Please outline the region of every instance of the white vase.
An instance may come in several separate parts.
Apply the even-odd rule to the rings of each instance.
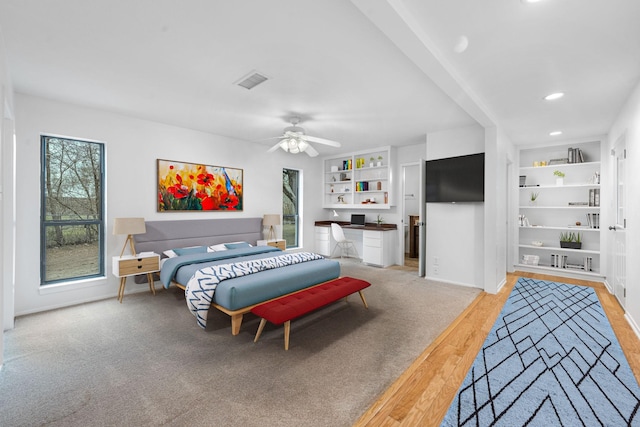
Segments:
[[[563,179],[562,177],[558,177],[557,179],[556,177],[556,185],[558,186],[562,186],[563,184]]]
[[[377,164],[378,167],[381,167],[382,165],[382,161],[378,161]]]

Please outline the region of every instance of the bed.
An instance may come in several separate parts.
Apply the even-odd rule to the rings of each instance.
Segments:
[[[269,246],[257,246],[257,241],[262,239],[262,218],[235,218],[229,219],[146,221],[146,233],[134,236],[137,253],[152,251],[163,256],[160,278],[165,288],[173,285],[192,292],[195,283],[203,282],[202,277],[204,273],[227,271],[231,266],[235,272],[232,278],[225,278],[214,285],[215,292],[205,308],[195,312],[190,305],[191,294],[187,294],[187,302],[201,327],[205,327],[209,305],[231,316],[231,328],[233,336],[239,333],[244,314],[260,303],[340,277],[340,263],[309,253],[291,253]],[[178,255],[165,259],[165,252],[181,248]],[[253,271],[246,273],[246,266],[250,266]],[[200,275],[198,279],[194,277],[196,271]],[[145,280],[141,277],[135,280]]]

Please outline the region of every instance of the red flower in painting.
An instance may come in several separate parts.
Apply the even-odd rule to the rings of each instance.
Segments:
[[[173,186],[167,188],[167,191],[172,194],[175,198],[180,199],[184,198],[188,196],[190,191],[188,187],[182,184],[182,180],[181,176],[177,173],[176,178],[178,182],[178,183],[173,185]]]
[[[180,199],[184,198],[188,196],[190,192],[188,187],[180,184],[175,184],[175,185],[168,188],[167,189],[168,192],[172,194],[175,198]]]
[[[215,206],[215,204],[214,200],[210,197],[207,196],[201,199],[201,204],[202,210],[214,210]]]
[[[206,192],[204,192],[200,191],[196,193],[196,197],[200,200],[201,209],[204,210],[214,210],[215,208],[215,202],[213,198],[209,196]]]
[[[230,195],[226,193],[222,195],[222,201],[220,205],[225,207],[230,210],[235,210],[235,209],[239,203],[239,198],[235,195]]]
[[[197,177],[197,183],[201,185],[209,186],[213,184],[215,177],[211,174],[206,173],[208,174],[199,174]]]

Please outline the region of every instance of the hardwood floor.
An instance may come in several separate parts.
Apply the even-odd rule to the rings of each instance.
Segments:
[[[432,343],[396,381],[361,417],[353,426],[438,426],[446,413],[460,386],[517,280],[519,276],[590,286],[594,288],[607,315],[636,378],[640,383],[640,341],[624,317],[624,313],[614,296],[610,294],[602,283],[536,274],[519,272],[507,275],[507,283],[497,295],[483,293]]]

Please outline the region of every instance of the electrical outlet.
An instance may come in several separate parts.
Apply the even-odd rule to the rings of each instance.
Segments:
[[[439,266],[435,265],[433,268],[433,271],[434,275],[439,275]]]
[[[439,264],[439,257],[433,257],[433,264],[434,266],[438,266]]]

